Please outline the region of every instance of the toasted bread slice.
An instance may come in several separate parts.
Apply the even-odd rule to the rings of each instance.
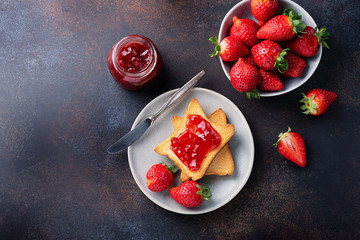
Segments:
[[[168,138],[158,145],[153,149],[159,154],[168,156],[185,175],[195,181],[202,178],[213,160],[218,153],[225,144],[230,140],[234,133],[234,126],[231,124],[221,124],[209,121],[202,108],[198,100],[194,98],[192,99],[185,112],[184,118],[178,128]],[[186,130],[186,121],[189,114],[195,114],[199,115],[211,124],[211,125],[217,132],[221,137],[221,142],[217,148],[207,153],[202,161],[199,169],[195,171],[191,171],[175,154],[170,148],[171,142],[171,138],[177,137]]]
[[[214,159],[205,173],[205,175],[220,175],[218,176],[230,175],[233,173],[234,169],[234,162],[230,148],[228,142],[219,152]],[[215,111],[208,117],[211,123],[212,122],[226,124],[227,122],[226,115],[224,111],[220,108],[219,109]],[[172,121],[173,121],[174,129],[177,129],[181,123],[182,119],[181,117],[177,116],[173,116]],[[182,172],[181,171],[181,175],[180,179],[187,180],[190,178],[184,174],[186,173]]]

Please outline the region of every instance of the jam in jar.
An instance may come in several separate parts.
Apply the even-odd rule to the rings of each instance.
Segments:
[[[128,89],[134,90],[142,88],[153,82],[160,73],[162,68],[162,59],[156,47],[150,39],[141,35],[130,35],[117,42],[110,50],[107,57],[107,62],[110,72],[115,80],[122,86]]]
[[[199,169],[204,158],[206,154],[217,148],[221,142],[221,137],[217,131],[213,128],[209,122],[199,115],[194,114],[188,116],[186,124],[186,130],[177,137],[171,137],[171,143],[170,148],[175,154],[191,171],[195,171]]]

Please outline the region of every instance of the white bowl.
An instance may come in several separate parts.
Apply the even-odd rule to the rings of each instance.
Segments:
[[[320,47],[319,51],[313,56],[309,58],[303,58],[306,60],[307,64],[301,75],[297,78],[281,77],[284,87],[282,90],[274,92],[261,92],[260,95],[262,97],[269,97],[281,95],[291,91],[299,87],[307,81],[312,75],[315,71],[320,61],[322,53],[322,47]],[[233,24],[232,19],[235,15],[239,18],[247,18],[252,20],[257,21],[253,16],[251,12],[250,1],[252,0],[243,0],[237,4],[227,13],[222,22],[220,29],[218,39],[220,43],[223,38],[229,36],[230,29]],[[294,2],[289,0],[278,0],[279,8],[279,13],[288,8],[294,9],[297,14],[302,15],[302,22],[305,24],[314,28],[317,26],[315,22],[311,16],[300,6]],[[220,57],[220,62],[224,72],[226,76],[230,79],[230,70],[234,63],[232,62],[223,62]]]

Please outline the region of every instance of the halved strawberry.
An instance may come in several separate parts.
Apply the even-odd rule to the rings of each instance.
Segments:
[[[292,132],[290,127],[288,127],[288,131],[284,133],[280,133],[278,141],[273,145],[278,148],[278,150],[282,156],[283,156],[287,159],[295,163],[301,167],[305,167],[306,163],[306,159],[305,144],[303,139],[298,133]]]

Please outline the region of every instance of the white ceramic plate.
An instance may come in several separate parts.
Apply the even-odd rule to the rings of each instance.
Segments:
[[[248,180],[252,169],[254,158],[254,147],[253,138],[248,123],[239,109],[227,98],[213,91],[202,88],[194,88],[176,104],[156,120],[151,128],[136,142],[128,148],[128,155],[130,168],[133,176],[140,189],[148,198],[161,207],[171,211],[183,214],[200,214],[212,211],[224,205],[234,198],[240,191]],[[229,123],[234,124],[235,128],[235,133],[229,143],[231,148],[235,164],[234,173],[230,176],[205,176],[198,181],[201,185],[207,185],[211,190],[213,195],[210,201],[205,201],[200,205],[194,208],[187,208],[180,205],[171,198],[168,191],[158,192],[153,192],[148,189],[146,183],[146,174],[148,170],[152,165],[163,162],[172,164],[172,161],[167,157],[155,153],[153,149],[160,143],[171,135],[174,130],[172,124],[171,117],[175,115],[183,117],[183,116],[188,105],[193,98],[197,98],[201,104],[206,115],[210,115],[214,111],[219,108],[223,109],[227,115]],[[133,128],[143,120],[155,112],[174,94],[176,90],[172,90],[159,96],[149,103],[140,113],[136,119],[132,127]],[[178,186],[180,183],[179,172],[175,177],[174,185]]]
[[[322,54],[322,47],[320,47],[319,51],[313,56],[309,58],[303,58],[306,60],[307,64],[301,75],[297,78],[285,78],[281,77],[284,87],[282,90],[274,92],[261,92],[260,97],[268,97],[280,95],[284,94],[293,90],[299,87],[303,84],[310,78],[317,68],[321,58]],[[226,15],[223,20],[220,29],[218,38],[220,42],[224,38],[229,35],[230,29],[233,24],[232,19],[235,16],[242,18],[247,18],[252,20],[257,21],[253,16],[251,12],[250,0],[243,0],[235,5]],[[314,28],[317,26],[315,22],[311,16],[299,5],[292,1],[288,0],[278,0],[279,8],[279,12],[281,12],[285,9],[289,8],[294,9],[297,14],[302,15],[302,22],[309,26]],[[230,79],[230,70],[234,63],[225,62],[220,59],[220,62],[223,70],[226,76]]]

